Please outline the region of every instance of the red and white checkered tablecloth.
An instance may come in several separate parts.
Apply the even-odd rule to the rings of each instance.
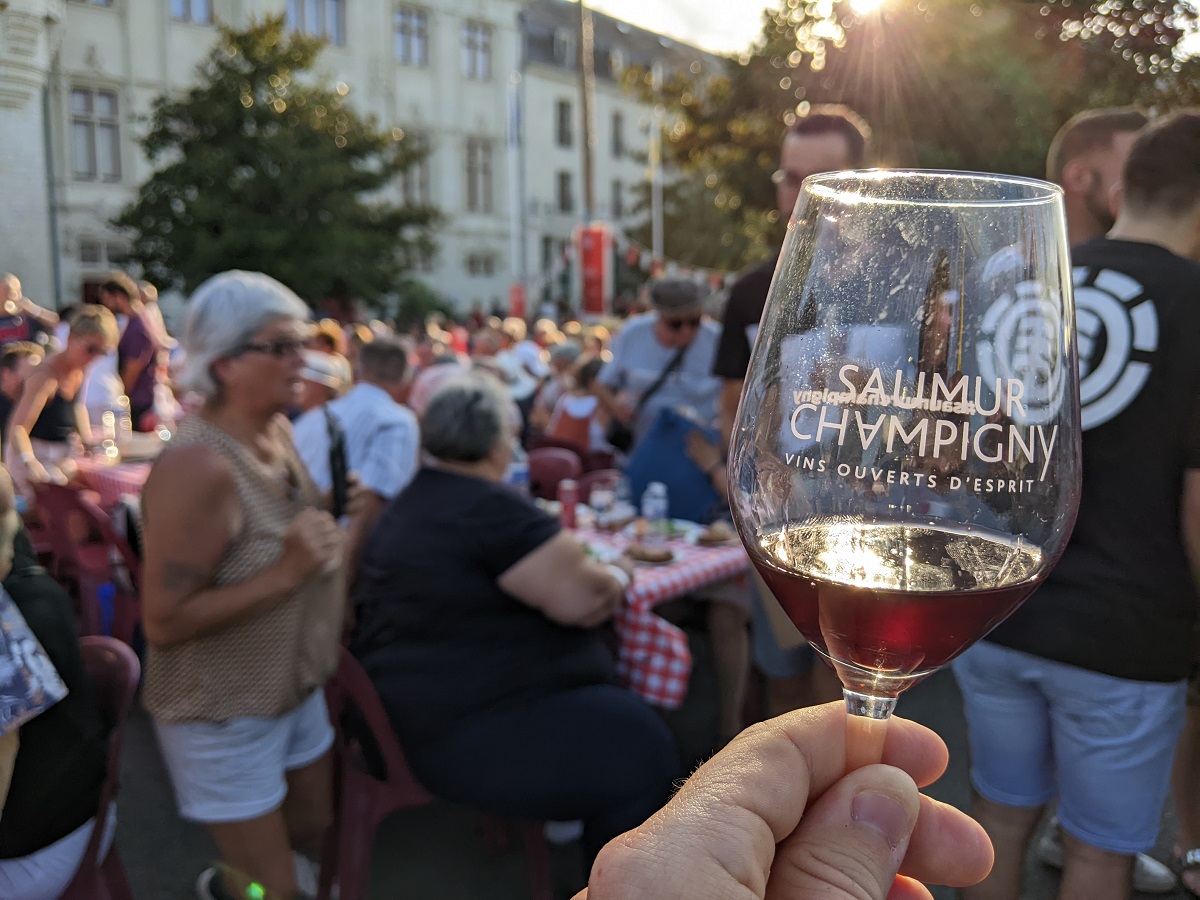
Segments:
[[[78,468],[81,476],[87,486],[99,494],[102,504],[106,509],[116,506],[124,495],[139,495],[150,470],[151,462],[104,463],[88,458],[81,458],[78,462]]]
[[[716,547],[695,546],[679,540],[668,544],[676,556],[671,563],[660,565],[638,565],[624,605],[614,619],[619,641],[617,670],[626,685],[654,705],[670,709],[678,708],[686,695],[692,661],[687,639],[683,631],[654,613],[653,607],[662,602],[679,597],[702,587],[742,575],[749,567],[749,560],[741,544]],[[580,528],[575,534],[590,546],[621,550],[629,541],[627,537]]]

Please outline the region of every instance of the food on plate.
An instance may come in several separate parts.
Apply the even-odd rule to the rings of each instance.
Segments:
[[[718,521],[711,524],[696,537],[697,543],[704,544],[722,544],[730,542],[738,538],[736,531],[730,523],[723,521]]]
[[[670,562],[674,557],[673,551],[665,547],[649,546],[639,543],[631,543],[625,550],[625,554],[636,561],[654,563],[663,563]]]

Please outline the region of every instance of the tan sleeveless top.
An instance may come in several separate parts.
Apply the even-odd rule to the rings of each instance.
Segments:
[[[252,619],[243,620],[218,632],[166,648],[149,647],[143,694],[144,705],[155,719],[166,722],[202,721],[219,722],[241,717],[277,717],[295,708],[332,675],[338,659],[346,589],[341,565],[336,570],[313,575],[296,593]],[[212,449],[231,464],[243,515],[242,528],[226,548],[213,578],[214,588],[242,582],[273,564],[282,555],[283,539],[293,518],[306,506],[320,506],[323,501],[298,456],[282,422],[275,424],[292,485],[283,482],[248,448],[199,416],[191,415],[178,427],[171,446],[203,445]],[[154,528],[154,522],[144,518],[144,528]]]

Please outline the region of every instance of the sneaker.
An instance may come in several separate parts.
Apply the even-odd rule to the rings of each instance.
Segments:
[[[320,883],[320,865],[299,853],[293,852],[295,872],[299,897],[317,897]],[[335,882],[331,888],[330,894],[331,900],[339,900],[340,894],[339,885]]]
[[[1177,887],[1175,875],[1168,866],[1148,855],[1139,853],[1136,857],[1133,878],[1133,887],[1135,891],[1145,893],[1169,893]],[[1053,820],[1049,827],[1036,842],[1034,848],[1035,855],[1042,863],[1060,870],[1063,865],[1063,850],[1057,820]]]

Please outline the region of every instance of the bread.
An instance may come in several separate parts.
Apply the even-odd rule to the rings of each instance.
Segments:
[[[728,523],[724,521],[718,521],[713,523],[696,537],[697,543],[704,544],[724,544],[737,539],[738,535],[734,528]]]
[[[665,547],[648,546],[640,543],[631,543],[625,550],[626,555],[637,561],[653,563],[663,563],[670,562],[674,557],[673,551]]]

